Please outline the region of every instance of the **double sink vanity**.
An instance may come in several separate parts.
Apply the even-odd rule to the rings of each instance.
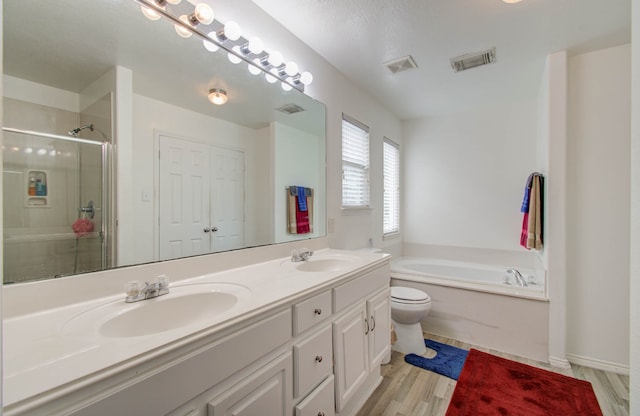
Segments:
[[[321,416],[354,414],[380,382],[380,363],[388,357],[390,318],[389,304],[390,256],[378,253],[321,249],[305,260],[282,257],[194,276],[178,272],[193,260],[201,266],[216,259],[215,255],[182,260],[168,268],[169,294],[126,304],[124,282],[137,272],[153,270],[142,266],[106,272],[92,281],[89,295],[74,285],[74,277],[38,283],[42,300],[22,298],[19,289],[8,295],[12,302],[4,307],[4,415],[66,414],[99,416],[104,415],[272,415]],[[145,275],[138,280],[153,280],[156,276]]]

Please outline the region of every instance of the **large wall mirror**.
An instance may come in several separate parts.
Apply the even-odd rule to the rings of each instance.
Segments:
[[[78,274],[102,269],[325,236],[325,106],[295,89],[283,89],[280,82],[269,83],[264,73],[250,74],[245,61],[234,65],[222,49],[211,53],[196,35],[186,39],[177,35],[172,23],[164,18],[154,22],[146,18],[134,0],[9,0],[3,2],[4,67],[3,72],[3,134],[4,284]],[[213,105],[207,98],[212,89],[224,90],[229,100],[223,105]],[[299,200],[303,191],[307,205]]]

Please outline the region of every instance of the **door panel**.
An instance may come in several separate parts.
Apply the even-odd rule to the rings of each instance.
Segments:
[[[245,196],[245,152],[213,146],[212,151],[212,157],[213,165],[212,169],[213,181],[211,200],[212,210],[212,225],[216,231],[212,232],[213,240],[213,246],[212,251],[222,251],[245,247],[244,226]]]
[[[174,138],[166,136],[160,136],[160,159],[159,220],[160,259],[164,260],[179,257],[201,254],[209,252],[209,234],[204,231],[209,225],[209,147],[203,144]]]

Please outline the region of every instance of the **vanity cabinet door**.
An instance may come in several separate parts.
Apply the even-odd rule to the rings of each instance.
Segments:
[[[370,331],[369,334],[369,346],[370,368],[372,369],[380,365],[389,352],[390,348],[390,289],[387,289],[367,301],[367,307]]]
[[[368,342],[369,327],[366,306],[362,301],[357,307],[346,313],[333,323],[334,351],[334,366],[336,397],[336,410],[340,412],[366,379],[369,373]]]
[[[292,412],[292,354],[288,352],[251,376],[233,386],[208,403],[208,416],[290,416]]]

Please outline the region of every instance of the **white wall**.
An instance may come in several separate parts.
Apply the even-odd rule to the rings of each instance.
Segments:
[[[149,244],[134,244],[132,260],[135,264],[155,260],[154,243],[157,239],[154,235],[158,211],[153,205],[157,205],[158,192],[156,180],[157,164],[157,133],[165,133],[174,137],[245,151],[246,160],[246,203],[247,207],[246,230],[254,230],[253,224],[262,222],[270,213],[253,209],[268,197],[269,186],[268,179],[269,159],[268,140],[261,135],[261,131],[252,129],[191,111],[136,94],[133,97],[133,110],[136,115],[133,122],[133,149],[134,171],[132,179],[133,234],[137,241],[147,241]],[[247,236],[249,246],[265,241],[265,237],[253,234]],[[143,192],[152,196],[151,200],[145,202],[142,197]]]
[[[640,112],[640,0],[632,0],[632,69],[631,78],[632,84],[631,92],[632,96],[631,141],[631,246],[630,251],[631,255],[630,262],[630,351],[635,351],[630,358],[630,415],[640,415],[640,355],[636,353],[640,350]]]
[[[570,367],[566,357],[566,246],[566,153],[567,131],[567,54],[565,50],[548,55],[541,85],[543,92],[538,95],[546,101],[540,103],[541,117],[540,132],[538,138],[541,142],[538,148],[544,160],[543,164],[548,169],[545,184],[545,203],[544,231],[546,231],[545,246],[542,255],[547,271],[547,282],[549,301],[549,362],[558,367]]]
[[[536,169],[537,101],[525,101],[502,107],[490,107],[471,112],[447,115],[405,122],[403,126],[404,142],[403,160],[404,194],[403,217],[406,243],[513,250],[518,250],[522,218],[520,210],[526,180],[530,172]]]
[[[626,370],[629,363],[629,257],[630,197],[630,105],[631,49],[630,44],[571,57],[569,61],[567,175],[567,341],[567,355],[569,360],[593,366],[606,366]]]
[[[324,59],[248,0],[219,0],[215,5],[216,16],[222,21],[234,20],[240,24],[248,36],[258,36],[263,39],[266,47],[278,49],[286,59],[291,59],[299,64],[301,70],[307,70],[313,72],[314,82],[305,90],[308,94],[326,105],[327,129],[327,201],[328,235],[331,247],[353,249],[367,246],[370,238],[374,239],[374,245],[378,247],[396,243],[397,239],[386,242],[382,242],[382,143],[385,136],[403,145],[401,121],[382,104],[349,81]],[[372,187],[371,192],[371,210],[344,214],[341,208],[341,118],[343,112],[370,126]]]
[[[324,199],[318,196],[317,203],[314,197],[313,224],[313,232],[306,234],[289,234],[287,223],[287,207],[286,188],[293,185],[311,188],[316,192],[321,191],[324,180],[319,177],[324,170],[324,149],[319,149],[319,145],[324,147],[324,140],[305,132],[275,121],[272,125],[272,134],[274,142],[274,153],[273,157],[274,169],[274,181],[273,194],[275,211],[274,216],[274,228],[275,241],[282,242],[296,240],[307,237],[311,238],[324,235],[325,228],[324,224],[319,224],[319,220],[324,221],[326,217],[317,212],[318,203],[322,204]],[[322,156],[322,162],[318,159]]]

